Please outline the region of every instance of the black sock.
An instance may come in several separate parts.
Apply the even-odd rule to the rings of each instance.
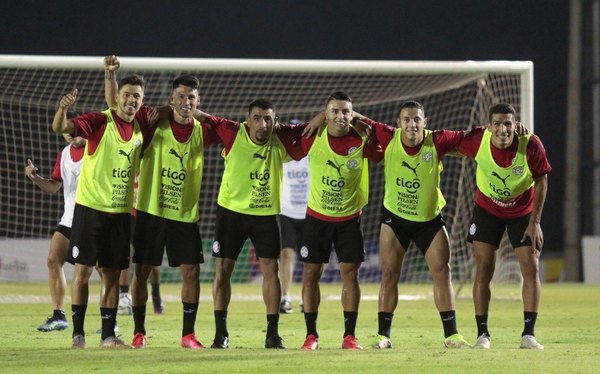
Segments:
[[[267,314],[267,328],[266,337],[268,338],[274,336],[279,336],[278,332],[279,314]]]
[[[530,335],[534,336],[534,330],[537,317],[538,313],[536,312],[530,312],[524,311],[524,328],[522,334],[522,336],[526,335]]]
[[[444,332],[445,339],[452,335],[458,333],[456,325],[456,318],[455,311],[451,310],[449,311],[440,312],[440,316],[442,321]]]
[[[133,309],[134,329],[134,335],[138,333],[141,333],[146,334],[145,326],[146,308],[146,304],[141,305],[143,306],[133,306],[132,311]]]
[[[488,319],[488,315],[476,315],[475,318],[476,318],[477,328],[478,332],[477,333],[478,338],[480,335],[485,334],[489,337],[490,335],[488,329],[488,325],[487,323]]]
[[[197,312],[199,304],[198,302],[194,303],[183,303],[183,323],[182,336],[185,336],[189,334],[194,333],[195,329],[195,324]]]
[[[101,307],[100,312],[102,323],[102,330],[101,341],[107,338],[115,335],[114,329],[116,322],[117,308],[105,308]]]
[[[85,335],[84,330],[84,323],[87,307],[87,305],[72,305],[71,308],[72,312],[73,330],[73,336],[78,335]]]
[[[120,293],[129,293],[129,285],[120,285],[120,287],[119,285]]]
[[[382,335],[388,337],[388,339],[391,335],[391,326],[393,318],[393,313],[383,312],[379,312],[378,315],[378,335]]]
[[[152,290],[151,293],[153,299],[158,299],[159,301],[161,297],[160,294],[160,284],[158,283],[156,284],[152,283],[151,286]]]
[[[309,313],[305,312],[304,315],[306,326],[307,332],[307,336],[310,335],[315,335],[317,338],[318,336],[316,325],[318,314],[318,312],[313,312]]]
[[[355,335],[355,329],[357,321],[358,313],[358,312],[345,311],[343,312],[344,316],[344,323],[345,327],[344,338],[348,335]]]
[[[216,330],[215,335],[218,336],[223,336],[227,337],[229,336],[227,328],[227,316],[228,312],[225,310],[215,310],[214,313]]]
[[[66,321],[66,316],[64,311],[59,309],[55,309],[53,312],[53,316],[52,318],[60,320]]]

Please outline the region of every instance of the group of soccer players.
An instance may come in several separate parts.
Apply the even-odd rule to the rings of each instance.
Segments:
[[[391,323],[398,299],[398,284],[402,260],[411,241],[422,251],[433,278],[434,300],[442,321],[446,348],[472,347],[457,330],[450,270],[450,249],[441,211],[446,203],[440,189],[441,157],[450,152],[474,158],[477,164],[477,192],[469,239],[473,244],[477,270],[473,293],[478,331],[475,348],[490,348],[491,339],[487,325],[491,279],[494,269],[494,254],[506,229],[520,263],[523,280],[524,326],[520,348],[544,349],[533,336],[540,295],[538,264],[543,238],[540,222],[547,189],[547,175],[551,169],[541,142],[533,133],[516,134],[515,108],[503,103],[490,108],[488,125],[469,131],[428,130],[424,107],[414,100],[402,104],[395,127],[382,124],[354,112],[352,99],[345,93],[337,90],[326,100],[326,109],[307,124],[293,125],[278,124],[274,103],[262,98],[249,103],[247,121],[239,123],[199,111],[199,81],[195,76],[183,75],[173,81],[169,107],[153,108],[143,104],[145,83],[140,75],[125,76],[117,85],[116,73],[121,64],[116,56],[105,57],[106,97],[110,109],[67,119],[67,112],[77,102],[77,89],[61,98],[52,126],[53,131],[87,138],[76,197],[68,257],[75,265],[72,287],[73,348],[85,348],[84,320],[88,301],[88,282],[94,265],[100,267],[104,292],[99,303],[102,320],[101,348],[146,347],[145,317],[147,296],[146,281],[153,266],[160,265],[166,247],[169,266],[181,268],[183,320],[181,347],[194,349],[203,348],[194,331],[200,291],[199,272],[204,259],[198,225],[198,198],[201,186],[204,147],[222,143],[225,166],[219,191],[212,254],[217,259],[213,287],[215,335],[211,348],[229,348],[227,312],[231,297],[231,278],[237,258],[247,237],[253,242],[263,277],[263,292],[267,323],[264,348],[286,348],[278,330],[281,294],[278,261],[281,243],[278,224],[283,162],[308,158],[309,182],[308,204],[298,253],[303,265],[302,298],[307,337],[300,349],[313,350],[319,347],[317,321],[320,298],[319,284],[324,264],[328,262],[333,244],[340,266],[344,323],[342,349],[362,349],[355,334],[360,298],[358,271],[365,257],[361,227],[362,208],[368,203],[368,161],[384,162],[385,186],[381,222],[380,249],[382,280],[379,296],[379,332],[374,348],[391,348]],[[134,336],[130,346],[114,335],[119,290],[119,272],[129,266],[130,214],[133,203],[133,175],[140,169],[136,207],[137,215],[133,238],[135,268],[132,289]]]

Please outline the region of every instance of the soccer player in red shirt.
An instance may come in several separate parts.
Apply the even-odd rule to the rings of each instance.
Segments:
[[[382,270],[381,288],[379,294],[378,337],[373,346],[380,349],[393,347],[390,338],[393,315],[398,303],[398,284],[404,256],[411,242],[415,243],[423,255],[432,276],[434,301],[440,315],[444,331],[444,343],[446,347],[458,348],[471,347],[457,331],[454,294],[451,278],[450,263],[450,245],[441,212],[446,203],[440,189],[441,159],[447,154],[455,151],[466,133],[462,131],[440,130],[431,131],[426,129],[427,123],[423,105],[418,102],[410,100],[402,104],[397,119],[398,128],[381,124],[360,115],[356,116],[372,128],[375,138],[382,147],[385,155],[385,183],[386,189],[382,209],[380,243],[380,262]]]
[[[495,253],[506,230],[519,262],[523,279],[522,292],[524,311],[524,325],[520,347],[526,349],[544,349],[534,336],[534,329],[538,311],[541,289],[539,275],[539,259],[543,244],[543,234],[540,223],[548,186],[547,175],[551,170],[544,147],[538,137],[532,134],[520,136],[515,133],[515,109],[509,104],[502,103],[493,106],[489,111],[489,124],[482,128],[475,129],[465,136],[458,149],[461,154],[474,158],[477,164],[475,204],[468,239],[473,245],[476,264],[476,276],[473,288],[473,294],[478,332],[475,348],[489,349],[491,341],[487,321],[491,294],[490,285],[495,266]]]
[[[328,97],[325,114],[318,115],[310,122],[326,119],[326,127],[322,134],[308,138],[303,136],[291,156],[297,160],[309,155],[310,190],[306,218],[303,229],[300,252],[300,258],[303,263],[303,284],[302,293],[304,305],[304,314],[307,331],[306,340],[300,349],[307,350],[314,350],[318,348],[317,318],[320,301],[320,280],[325,263],[329,262],[331,248],[333,243],[337,255],[343,284],[342,301],[345,328],[342,349],[362,349],[355,335],[360,299],[360,288],[358,280],[359,268],[365,257],[361,224],[362,209],[368,201],[368,168],[367,159],[377,162],[384,157],[378,144],[370,142],[350,124],[353,117],[352,100],[348,94],[338,91]]]
[[[128,348],[114,333],[119,293],[119,273],[129,266],[130,214],[132,207],[133,182],[144,135],[156,114],[153,110],[142,106],[145,82],[141,76],[131,75],[121,79],[117,96],[117,110],[109,110],[99,113],[88,113],[73,119],[67,119],[66,113],[76,102],[78,95],[77,88],[61,98],[52,126],[53,131],[81,136],[87,139],[82,170],[78,185],[70,245],[69,259],[75,263],[75,268],[72,286],[73,348],[85,348],[84,322],[88,299],[88,282],[93,268],[96,264],[101,268],[103,285],[105,292],[100,302],[100,311],[102,318],[101,348]]]

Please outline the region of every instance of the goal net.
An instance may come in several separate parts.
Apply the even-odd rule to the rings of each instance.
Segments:
[[[256,98],[265,97],[274,101],[281,122],[297,119],[307,121],[324,108],[329,94],[340,89],[351,95],[355,110],[379,122],[394,124],[400,104],[409,98],[424,103],[429,128],[463,130],[487,123],[487,111],[494,102],[508,102],[517,109],[519,119],[529,126],[533,126],[533,67],[531,62],[488,61],[482,62],[269,60],[135,58],[123,56],[118,74],[141,73],[147,81],[146,102],[151,105],[166,105],[170,92],[170,82],[180,74],[195,74],[201,82],[201,110],[238,121],[245,120],[248,104]],[[62,213],[62,196],[44,194],[25,178],[23,171],[26,159],[31,157],[43,176],[49,176],[58,153],[65,145],[62,137],[53,133],[50,127],[59,97],[76,87],[80,93],[75,110],[80,113],[105,110],[103,57],[29,56],[0,55],[1,126],[0,137],[0,238],[20,239],[49,238]],[[472,278],[472,252],[466,241],[475,187],[474,162],[465,158],[445,157],[441,187],[448,203],[444,212],[451,243],[453,279],[468,283]],[[223,170],[220,146],[205,149],[205,167],[200,198],[200,230],[203,239],[206,263],[201,267],[201,281],[212,282],[214,263],[211,252],[217,196]],[[383,193],[383,166],[370,163],[370,201],[364,211],[363,226],[367,259],[360,270],[361,282],[380,282],[378,250],[379,216]],[[422,255],[416,248],[410,247],[403,263],[401,282],[431,282],[430,276]],[[520,281],[517,259],[505,239],[497,257],[495,282]],[[233,282],[260,282],[260,271],[251,243],[247,242],[236,266]],[[340,281],[334,254],[323,273],[323,281]],[[180,281],[178,269],[169,269],[165,262],[162,272],[162,281]],[[301,280],[301,264],[296,264],[295,281]]]

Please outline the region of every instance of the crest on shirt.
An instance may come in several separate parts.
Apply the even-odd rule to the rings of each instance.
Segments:
[[[350,155],[354,153],[357,149],[357,147],[353,146],[349,148],[348,151],[348,155]]]
[[[426,162],[431,162],[433,159],[433,155],[431,151],[427,151],[423,153],[421,159]]]
[[[357,169],[359,164],[358,165],[358,161],[355,159],[349,159],[346,164],[348,168],[348,169],[353,170]]]
[[[512,169],[512,173],[517,176],[521,176],[522,175],[524,171],[524,167],[522,166],[517,166]]]

